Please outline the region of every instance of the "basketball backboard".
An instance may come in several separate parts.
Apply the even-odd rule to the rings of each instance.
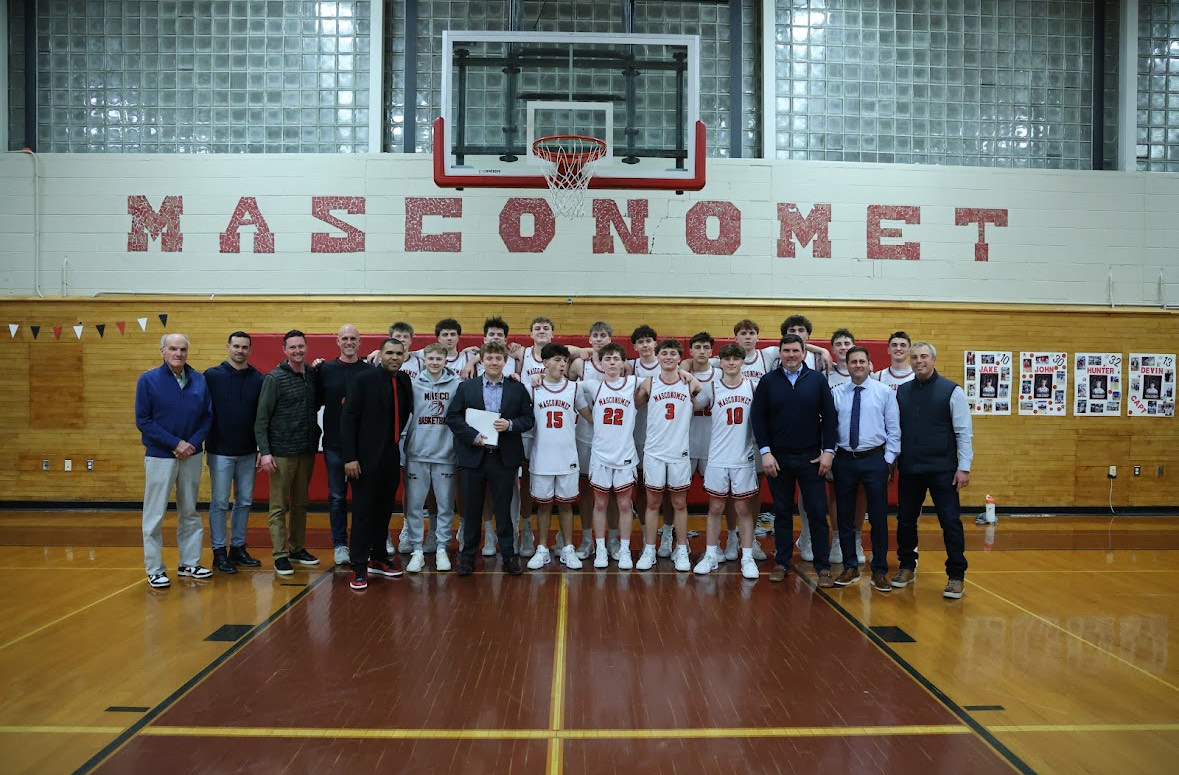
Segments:
[[[705,184],[705,128],[698,118],[699,78],[699,40],[697,36],[447,30],[443,32],[442,115],[434,124],[434,182],[444,187],[546,188],[547,184],[533,150],[533,141],[549,135],[585,135],[606,141],[607,153],[595,168],[588,187],[598,189],[629,189],[700,190]]]

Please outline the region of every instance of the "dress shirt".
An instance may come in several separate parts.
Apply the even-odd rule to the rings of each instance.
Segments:
[[[955,434],[958,460],[957,470],[969,472],[971,467],[973,455],[972,442],[972,420],[964,389],[960,386],[955,386],[949,401],[952,425]]]
[[[876,380],[866,379],[862,385],[860,414],[859,441],[858,449],[850,449],[850,423],[856,385],[852,382],[843,383],[832,390],[838,418],[838,447],[855,453],[885,445],[885,461],[891,465],[899,455],[901,443],[898,405],[895,393],[891,388]]]
[[[794,386],[798,378],[802,372],[802,366],[801,365],[793,372],[788,369],[783,365],[782,368],[791,385]]]
[[[482,392],[486,411],[499,413],[504,389],[504,376],[498,381],[493,382],[485,376],[482,379]],[[511,428],[511,421],[509,421],[509,431]]]

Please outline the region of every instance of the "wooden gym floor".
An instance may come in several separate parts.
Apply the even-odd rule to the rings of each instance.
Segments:
[[[817,591],[806,564],[784,584],[743,581],[732,562],[708,578],[676,573],[664,559],[651,573],[551,569],[511,579],[487,563],[470,579],[431,571],[395,580],[375,579],[359,594],[328,564],[281,579],[272,572],[263,529],[249,534],[263,570],[200,582],[174,579],[170,590],[146,586],[135,514],[0,514],[0,771],[18,773],[436,773],[481,772],[597,774],[630,771],[661,773],[915,772],[932,773],[1137,773],[1167,770],[1179,755],[1179,668],[1171,658],[1179,634],[1179,518],[1002,519],[989,542],[985,529],[967,524],[969,569],[964,599],[945,601],[936,519],[922,520],[923,560],[915,587],[883,595],[862,584],[841,590]],[[313,515],[310,545],[326,546],[325,516]],[[164,551],[169,567],[176,566],[175,548]]]

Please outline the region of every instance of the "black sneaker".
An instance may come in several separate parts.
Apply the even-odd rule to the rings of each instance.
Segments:
[[[213,549],[213,559],[212,563],[213,569],[220,573],[227,574],[233,574],[237,572],[237,569],[228,556],[228,551],[224,548]]]
[[[292,552],[289,556],[291,561],[304,565],[311,566],[318,565],[320,561],[319,559],[312,555],[304,548],[296,552]]]
[[[244,544],[240,546],[231,546],[228,554],[230,561],[237,565],[245,567],[261,567],[261,561],[249,555]]]
[[[277,574],[281,576],[288,576],[293,575],[294,571],[290,561],[285,557],[275,559],[274,563],[274,567]]]
[[[190,577],[196,579],[208,579],[212,577],[213,572],[199,565],[191,566],[179,565],[177,571],[177,575],[181,577]]]

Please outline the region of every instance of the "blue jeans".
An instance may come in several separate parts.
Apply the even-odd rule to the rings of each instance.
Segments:
[[[807,522],[810,528],[813,552],[813,564],[816,571],[829,570],[830,533],[827,518],[827,503],[825,479],[818,474],[818,464],[809,461],[819,456],[818,450],[800,454],[772,448],[771,450],[779,465],[779,476],[768,478],[774,506],[775,563],[790,568],[794,545],[793,523],[794,497],[796,485],[806,512]]]
[[[327,472],[329,491],[329,519],[332,542],[334,547],[349,546],[348,529],[347,496],[348,480],[345,473],[342,449],[324,447],[323,454]]]
[[[257,458],[256,453],[238,456],[207,455],[211,487],[211,500],[209,510],[210,540],[213,549],[226,548],[226,515],[230,505],[230,490],[233,486],[233,506],[231,520],[231,546],[244,546],[249,514],[252,504]]]

